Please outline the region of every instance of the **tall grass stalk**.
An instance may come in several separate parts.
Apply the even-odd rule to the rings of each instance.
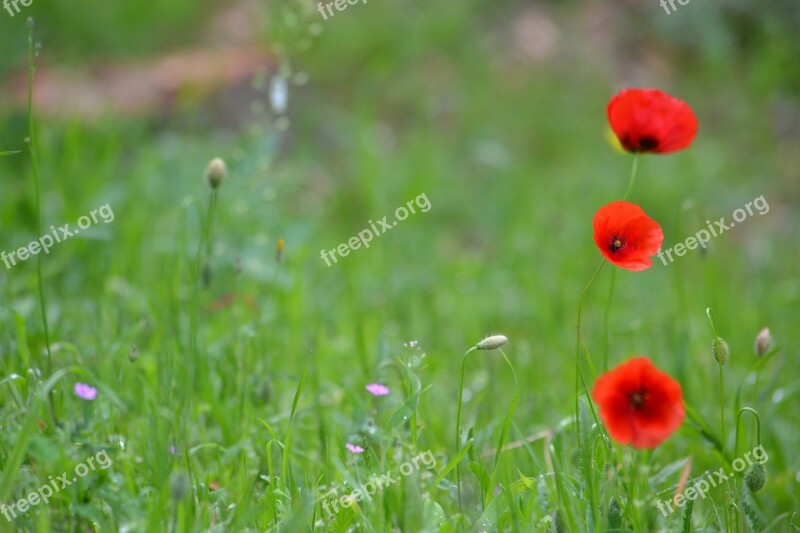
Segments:
[[[32,17],[27,20],[28,34],[28,89],[27,100],[28,134],[27,145],[31,157],[35,194],[36,220],[37,235],[41,236],[43,224],[41,193],[41,183],[38,158],[36,147],[36,135],[33,112],[33,79],[35,71],[35,48],[33,36],[35,23]],[[49,378],[52,374],[52,362],[50,336],[47,314],[47,307],[43,284],[42,266],[43,254],[37,254],[37,285],[46,352],[43,366],[41,362],[41,358],[37,357],[40,368],[44,366],[44,375]],[[57,421],[52,391],[48,395],[48,400],[53,420]]]
[[[458,455],[460,448],[460,426],[463,398],[463,394],[465,374],[465,366],[467,358],[471,352],[478,350],[474,345],[473,347],[466,351],[463,357],[461,367],[461,373],[457,406],[455,454]],[[456,465],[457,494],[458,500],[459,512],[463,514],[461,491],[460,466],[460,460]]]

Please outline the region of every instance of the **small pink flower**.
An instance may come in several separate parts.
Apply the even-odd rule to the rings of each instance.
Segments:
[[[95,399],[97,395],[97,389],[86,384],[82,383],[76,383],[74,387],[74,393],[79,397],[85,400],[91,401]]]
[[[364,448],[357,445],[354,445],[350,443],[347,443],[346,446],[347,450],[355,454],[360,454],[364,452],[365,450]]]
[[[388,395],[390,392],[389,388],[381,384],[366,384],[366,390],[375,396],[381,396]]]

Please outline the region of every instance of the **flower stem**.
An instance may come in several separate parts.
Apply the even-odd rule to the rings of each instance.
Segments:
[[[456,442],[455,455],[457,456],[460,450],[460,423],[462,408],[463,391],[465,375],[465,365],[468,355],[477,349],[476,347],[471,347],[464,355],[462,360],[459,393],[457,407],[456,432]],[[456,463],[456,468],[457,486],[458,496],[459,512],[463,514],[461,495],[460,468],[460,463]]]
[[[738,451],[739,435],[740,423],[742,415],[746,412],[750,412],[755,416],[757,431],[757,445],[761,445],[761,430],[760,417],[755,409],[748,407],[742,407],[737,416],[736,422],[735,437],[735,441],[734,458],[738,457]]]
[[[623,200],[627,200],[631,193],[633,189],[637,174],[639,154],[634,152],[633,159],[632,168],[627,189],[623,198]]]
[[[34,183],[36,206],[36,221],[37,233],[41,236],[43,223],[42,217],[40,177],[39,169],[33,111],[33,78],[35,70],[35,48],[33,40],[33,25],[30,18],[28,28],[29,61],[28,78],[28,103],[27,107],[28,117],[28,148],[31,158]],[[52,374],[52,368],[51,347],[45,295],[43,286],[42,265],[43,254],[37,254],[37,285],[45,343],[46,355],[43,366],[45,379],[49,378]],[[53,391],[51,390],[48,397],[51,412],[54,422],[58,424],[53,399]]]
[[[721,433],[721,439],[723,450],[723,457],[725,456],[726,444],[726,430],[725,426],[724,405],[724,388],[723,369],[723,365],[720,361],[718,364],[719,368],[719,374],[720,378],[719,382],[720,400]]]
[[[575,365],[575,423],[576,441],[580,439],[578,423],[579,417],[579,400],[581,393],[581,386],[584,393],[588,395],[588,391],[585,380],[580,368],[580,350],[582,338],[581,331],[582,308],[584,301],[589,289],[599,274],[607,260],[603,259],[589,280],[582,293],[579,302],[578,307],[576,327],[576,342]],[[590,356],[586,350],[586,356],[591,370],[594,375],[594,368],[592,364]]]
[[[605,335],[604,340],[605,344],[604,349],[602,370],[605,372],[608,366],[610,339],[609,330],[611,303],[615,292],[616,278],[617,271],[614,268],[611,275],[611,280],[608,298],[605,309],[604,324]],[[637,176],[639,152],[633,154],[632,166],[628,185],[623,200],[627,200],[631,193]]]
[[[511,362],[502,349],[498,349],[512,373],[514,378],[514,391],[512,399],[501,429],[495,454],[494,462],[487,490],[487,504],[494,489],[494,483],[496,472],[503,446],[509,431],[518,400],[519,388],[519,384],[516,372]]]

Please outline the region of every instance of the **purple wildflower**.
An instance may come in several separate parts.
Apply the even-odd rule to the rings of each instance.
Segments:
[[[390,392],[389,388],[381,384],[373,383],[375,384],[370,384],[366,385],[366,390],[375,396],[381,396],[388,395]]]
[[[365,450],[363,447],[349,443],[347,443],[346,446],[347,450],[355,454],[360,454],[364,452]]]
[[[74,393],[79,397],[85,400],[89,400],[90,401],[95,399],[97,395],[97,389],[86,384],[82,383],[76,383],[74,387]]]

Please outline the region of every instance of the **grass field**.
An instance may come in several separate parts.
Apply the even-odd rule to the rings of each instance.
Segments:
[[[20,151],[0,157],[0,251],[10,252],[96,211],[94,223],[43,253],[0,269],[0,513],[0,531],[799,531],[800,431],[793,420],[800,406],[800,277],[800,65],[800,8],[788,1],[755,12],[732,1],[715,8],[693,1],[668,17],[658,5],[460,1],[355,3],[328,20],[294,2],[270,4],[256,41],[277,54],[269,74],[288,78],[288,111],[281,117],[269,109],[270,82],[253,82],[253,100],[230,114],[201,100],[159,115],[66,118],[3,103],[0,151]],[[599,207],[624,197],[634,157],[610,144],[606,105],[613,94],[627,86],[657,86],[689,103],[699,119],[699,134],[689,149],[670,155],[640,155],[632,200],[661,224],[666,249],[760,197],[767,206],[698,249],[639,273],[605,265],[583,301],[581,330],[594,370],[579,353],[589,390],[599,374],[639,354],[680,382],[689,414],[677,432],[654,450],[637,450],[614,442],[576,385],[576,321],[582,292],[603,258],[592,240],[592,218]],[[37,17],[34,42],[44,41],[36,62],[73,68],[84,60],[140,58],[194,41],[216,6],[175,1],[162,16],[128,1],[97,9],[80,1],[81,21],[65,2],[35,3],[13,19],[0,11],[3,80],[28,68],[27,14]],[[670,514],[661,505],[761,445],[767,484],[753,494],[740,472]],[[321,256],[409,204],[417,211],[368,243],[328,263]],[[722,372],[713,355],[709,308],[731,350]],[[228,174],[217,190],[208,186],[205,168],[214,156],[225,159]],[[501,350],[467,351],[491,333],[508,336]],[[755,337],[766,326],[775,340],[766,357],[756,357]],[[77,382],[97,389],[93,400],[75,392]],[[390,394],[375,397],[365,387],[378,382]],[[360,488],[373,492],[354,501],[341,498]]]

